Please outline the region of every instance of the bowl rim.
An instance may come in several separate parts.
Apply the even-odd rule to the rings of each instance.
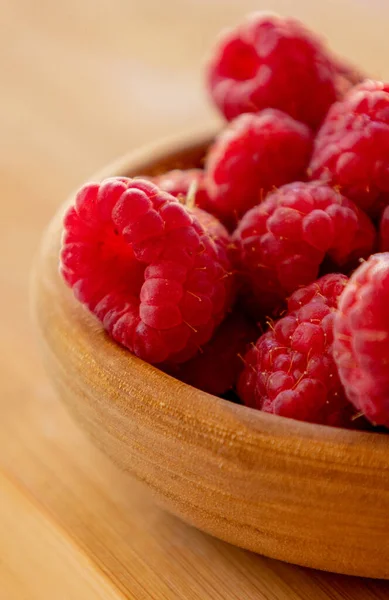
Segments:
[[[307,439],[318,442],[320,446],[328,444],[337,445],[341,454],[350,446],[359,445],[377,449],[380,455],[389,448],[389,437],[379,432],[351,430],[325,425],[314,424],[272,414],[234,403],[200,390],[182,382],[140,359],[112,340],[104,331],[102,326],[92,314],[78,302],[62,280],[57,266],[57,275],[55,283],[56,293],[66,294],[69,307],[69,320],[75,315],[86,325],[85,334],[95,332],[97,322],[102,334],[98,340],[111,355],[121,359],[131,357],[131,369],[146,370],[152,378],[163,378],[176,390],[169,405],[169,411],[174,404],[178,414],[183,410],[182,401],[184,397],[191,400],[195,397],[198,404],[198,411],[207,410],[208,418],[212,416],[216,426],[221,415],[238,417],[243,426],[254,434],[266,432],[270,435],[277,435],[289,439]],[[214,125],[201,129],[191,130],[150,143],[130,152],[111,162],[93,175],[86,181],[100,181],[108,177],[124,176],[135,177],[147,174],[147,166],[160,161],[167,162],[170,156],[177,155],[181,152],[188,152],[196,147],[201,148],[209,144],[215,136],[218,130]],[[64,204],[60,207],[48,228],[44,237],[35,270],[35,279],[40,276],[37,272],[41,264],[48,260],[53,264],[54,258],[53,253],[59,246],[64,212],[74,199],[74,190]]]

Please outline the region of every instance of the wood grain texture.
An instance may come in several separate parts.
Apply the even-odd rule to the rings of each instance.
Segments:
[[[0,568],[1,594],[7,600],[25,598],[29,600],[39,600],[52,597],[58,600],[125,600],[121,593],[102,576],[91,562],[83,555],[57,526],[35,506],[22,490],[18,489],[0,472],[0,554],[2,558]],[[20,577],[20,564],[22,558],[23,564],[23,578]]]
[[[69,579],[74,578],[85,596],[94,588],[89,576],[100,584],[103,576],[126,598],[161,600],[342,600],[375,600],[389,597],[388,583],[327,574],[291,566],[237,549],[187,526],[157,507],[143,486],[122,475],[84,435],[58,401],[41,366],[30,324],[27,289],[31,262],[44,228],[68,192],[113,158],[154,139],[189,128],[200,128],[213,117],[201,88],[202,59],[216,32],[250,10],[268,8],[301,17],[329,37],[335,49],[353,58],[365,71],[389,76],[386,48],[389,5],[379,0],[325,0],[319,3],[306,0],[181,0],[68,0],[65,4],[43,0],[0,0],[0,63],[2,78],[0,105],[0,172],[1,192],[0,247],[0,314],[1,334],[0,357],[0,464],[6,480],[0,479],[1,491],[7,487],[12,506],[1,495],[0,516],[8,524],[0,543],[0,564],[14,564],[12,577],[0,571],[0,596],[15,600],[33,599],[28,558],[33,556],[36,574],[56,582],[58,589],[69,590]],[[59,569],[55,552],[40,552],[49,547],[49,538],[64,544],[66,557]],[[34,592],[39,600],[58,598],[36,579]],[[90,585],[75,573],[75,564],[86,565],[85,560],[95,568],[86,575]],[[17,507],[14,494],[9,491],[8,481],[26,498]],[[17,540],[18,564],[10,553],[9,542]],[[35,534],[29,537],[29,551],[23,554],[27,529]],[[16,535],[18,521],[24,523],[23,535]],[[34,531],[26,514],[41,525]],[[44,516],[35,519],[35,508]]]

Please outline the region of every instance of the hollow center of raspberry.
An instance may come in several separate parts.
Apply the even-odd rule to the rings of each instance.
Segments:
[[[120,293],[130,294],[138,297],[144,281],[144,273],[147,265],[139,262],[135,257],[131,246],[127,244],[117,230],[109,228],[105,233],[100,246],[101,274],[105,282],[111,290]]]
[[[221,75],[240,81],[248,80],[254,78],[258,70],[259,64],[258,56],[253,47],[241,40],[234,40],[230,45],[226,47],[223,57],[220,64]]]

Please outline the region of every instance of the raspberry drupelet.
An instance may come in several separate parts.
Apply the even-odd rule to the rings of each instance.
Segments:
[[[258,12],[248,16],[241,24],[221,35],[208,65],[207,74],[207,83],[212,99],[225,117],[230,120],[243,113],[254,112],[270,107],[279,109],[315,129],[320,125],[329,108],[338,97],[353,72],[341,63],[337,64],[318,37],[296,20],[282,17],[269,13]],[[336,89],[339,82],[341,90]]]
[[[206,160],[206,185],[209,196],[209,206],[211,211],[225,221],[235,226],[242,215],[261,201],[269,191],[284,184],[303,178],[311,155],[313,139],[310,129],[279,110],[268,109],[256,114],[245,114],[238,117],[222,131],[211,148]]]
[[[198,209],[190,213],[172,196],[150,182],[141,179],[111,178],[99,183],[87,184],[77,193],[74,204],[66,212],[61,256],[61,274],[79,301],[86,305],[97,317],[111,336],[140,358],[155,364],[167,361],[178,362],[188,360],[209,340],[216,326],[222,321],[232,302],[232,279],[229,255],[229,237],[223,226],[213,217]]]
[[[252,209],[243,217],[233,237],[237,250],[237,264],[243,280],[243,293],[253,297],[259,316],[264,313],[268,315],[277,313],[277,309],[283,306],[284,299],[302,285],[307,285],[318,277],[319,269],[325,258],[336,266],[336,270],[355,266],[359,258],[365,258],[371,253],[376,235],[375,230],[369,219],[355,204],[327,185],[320,182],[295,182],[284,186],[267,197],[263,203]]]
[[[369,80],[351,89],[344,99],[332,106],[316,138],[309,172],[312,179],[321,179],[339,187],[340,191],[352,200],[373,217],[378,216],[389,202],[389,84],[378,81]]]
[[[346,394],[357,410],[362,412],[371,423],[389,427],[389,257],[389,253],[374,254],[354,272],[340,298],[338,311],[334,323],[334,356]]]
[[[201,350],[198,355],[187,362],[173,367],[168,372],[180,380],[206,392],[220,396],[233,388],[237,381],[238,377],[244,366],[242,357],[246,352],[250,343],[255,341],[258,336],[258,328],[251,320],[242,313],[234,310],[216,330],[212,338]]]
[[[341,384],[333,357],[333,322],[339,297],[347,282],[347,277],[340,274],[331,274],[325,276],[308,286],[297,291],[289,298],[287,315],[271,324],[268,332],[261,336],[244,358],[246,364],[238,383],[238,394],[245,405],[274,414],[314,423],[336,426],[350,426],[352,417],[356,412],[348,401]]]
[[[389,206],[387,206],[382,213],[379,225],[379,248],[381,252],[389,252]]]

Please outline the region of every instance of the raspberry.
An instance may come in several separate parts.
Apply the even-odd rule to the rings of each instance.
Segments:
[[[326,256],[339,267],[348,268],[360,258],[368,256],[372,249],[375,237],[375,230],[368,217],[349,200],[327,185],[319,182],[296,182],[284,186],[268,196],[263,203],[249,211],[242,219],[233,237],[237,246],[238,264],[244,281],[253,294],[258,310],[269,313],[280,307],[287,296],[299,287],[308,284],[317,278],[320,266]]]
[[[312,284],[295,292],[290,298],[287,315],[271,325],[269,331],[260,337],[253,348],[244,357],[246,365],[238,381],[238,394],[245,405],[271,413],[309,422],[337,426],[350,425],[354,407],[347,401],[338,376],[332,353],[333,340],[332,331],[338,298],[347,282],[347,277],[340,274],[331,274],[323,277]]]
[[[219,40],[207,70],[207,82],[213,100],[225,117],[230,120],[242,113],[255,112],[270,107],[279,109],[314,128],[318,127],[338,95],[336,87],[337,76],[344,74],[338,68],[319,39],[296,20],[267,13],[254,13],[234,29],[224,33]]]
[[[365,415],[368,420],[375,424],[389,426],[389,314],[388,310],[389,300],[389,253],[374,254],[355,271],[340,297],[339,308],[334,323],[334,356],[346,394],[355,407]]]
[[[176,169],[151,178],[152,181],[162,190],[171,194],[181,200],[185,200],[189,195],[193,193],[194,205],[206,211],[208,207],[208,194],[205,187],[204,174],[203,169],[192,169],[184,170]]]
[[[372,216],[376,216],[389,202],[389,84],[375,81],[367,81],[352,89],[343,100],[332,106],[317,136],[310,166],[310,172],[313,179],[319,178],[338,186],[341,191]]]
[[[242,313],[234,312],[219,326],[211,340],[204,346],[199,354],[187,362],[177,366],[167,372],[184,382],[211,394],[219,396],[233,388],[244,365],[241,357],[246,351],[249,343],[255,341],[258,335],[258,328]]]
[[[198,209],[191,214],[173,196],[160,190],[152,183],[141,179],[111,178],[99,183],[87,184],[77,193],[74,206],[70,207],[65,217],[61,262],[62,275],[79,301],[86,305],[97,317],[111,336],[139,357],[152,363],[167,361],[178,362],[189,359],[207,341],[230,307],[232,282],[228,250],[229,238],[225,229],[211,216]]]
[[[267,109],[256,115],[250,114],[241,115],[220,134],[210,151],[206,161],[206,181],[211,211],[222,218],[235,224],[240,216],[261,201],[268,191],[276,187],[303,177],[310,157],[312,146],[312,136],[308,128],[280,111],[273,109]]]

